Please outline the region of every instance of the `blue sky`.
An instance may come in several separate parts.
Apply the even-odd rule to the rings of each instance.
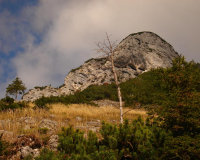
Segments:
[[[24,8],[28,6],[30,6],[37,5],[38,1],[39,0],[1,0],[1,4],[0,9],[1,12],[7,10],[12,14],[19,14],[20,11]]]
[[[93,50],[96,48],[95,43],[104,39],[105,31],[112,35],[111,39],[120,41],[130,34],[142,31],[152,31],[160,36],[173,46],[178,53],[184,55],[188,61],[193,59],[197,62],[200,62],[199,45],[200,29],[200,22],[199,18],[200,12],[199,8],[200,4],[200,0],[141,0],[86,0],[0,0],[0,99],[5,96],[6,87],[18,76],[24,82],[28,89],[38,86],[44,86],[50,84],[55,87],[63,84],[65,77],[71,69],[75,68],[84,63],[88,59],[92,57],[98,57]]]

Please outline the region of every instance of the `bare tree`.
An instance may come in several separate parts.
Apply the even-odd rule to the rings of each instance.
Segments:
[[[121,91],[119,83],[117,74],[115,69],[114,60],[114,56],[116,56],[119,52],[119,48],[116,48],[117,45],[116,44],[117,41],[111,42],[107,33],[106,34],[106,39],[102,42],[100,42],[96,43],[96,44],[98,48],[99,49],[94,49],[98,52],[96,53],[103,53],[111,63],[113,75],[114,75],[115,83],[117,87],[118,96],[120,107],[119,106],[120,110],[120,123],[123,123],[123,113],[122,100]]]

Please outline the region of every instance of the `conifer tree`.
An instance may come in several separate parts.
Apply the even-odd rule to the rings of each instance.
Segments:
[[[167,91],[167,94],[163,95],[165,100],[163,105],[157,111],[158,115],[163,118],[166,126],[165,127],[173,132],[175,136],[181,136],[184,134],[193,134],[200,133],[200,126],[199,122],[200,114],[200,95],[199,91],[200,81],[200,69],[196,63],[192,61],[190,62],[186,62],[184,57],[180,56],[182,57],[177,58],[173,61],[173,65],[171,68],[154,70],[155,73],[159,75],[158,79],[161,79],[160,83],[160,87],[161,87]]]
[[[13,82],[14,83],[10,84],[9,85],[6,89],[6,93],[11,94],[9,95],[14,95],[15,97],[15,101],[17,101],[17,94],[24,94],[24,93],[26,89],[25,85],[23,84],[22,80],[19,80],[21,79],[17,77]]]

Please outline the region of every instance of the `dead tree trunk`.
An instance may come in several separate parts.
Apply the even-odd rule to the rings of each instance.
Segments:
[[[106,34],[106,41],[105,39],[103,43],[100,42],[95,44],[97,45],[99,49],[96,49],[97,53],[104,53],[111,62],[112,70],[114,76],[116,87],[117,85],[117,90],[118,96],[120,107],[119,106],[120,112],[120,123],[123,123],[123,113],[122,100],[121,91],[119,83],[117,74],[115,69],[114,60],[114,51],[115,49],[115,53],[119,51],[115,48],[116,46],[116,42],[118,41],[116,41],[112,43],[111,42],[107,33]]]
[[[119,85],[118,78],[116,73],[114,64],[113,55],[115,53],[112,53],[111,56],[111,61],[112,69],[114,76],[115,81],[117,88],[118,96],[120,107],[120,123],[123,123],[123,114],[122,101],[121,90]]]

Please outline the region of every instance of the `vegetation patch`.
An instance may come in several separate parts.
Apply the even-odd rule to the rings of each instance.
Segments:
[[[79,70],[82,66],[82,65],[76,68],[71,70],[69,73],[72,72],[72,73],[76,71],[77,70]]]
[[[0,102],[0,111],[13,110],[18,108],[22,108],[20,109],[28,107],[28,103],[24,102],[25,101],[19,102],[14,102],[14,99],[8,96],[5,96],[7,97],[1,99]]]
[[[102,61],[107,59],[105,58],[92,58],[84,62],[87,63],[93,60],[98,61]]]
[[[42,90],[46,88],[48,86],[36,86],[33,88]]]
[[[58,87],[59,89],[65,86],[65,84],[63,84]]]
[[[49,128],[45,128],[47,127],[43,128],[39,128],[38,131],[40,134],[47,134],[47,133],[49,130]]]

